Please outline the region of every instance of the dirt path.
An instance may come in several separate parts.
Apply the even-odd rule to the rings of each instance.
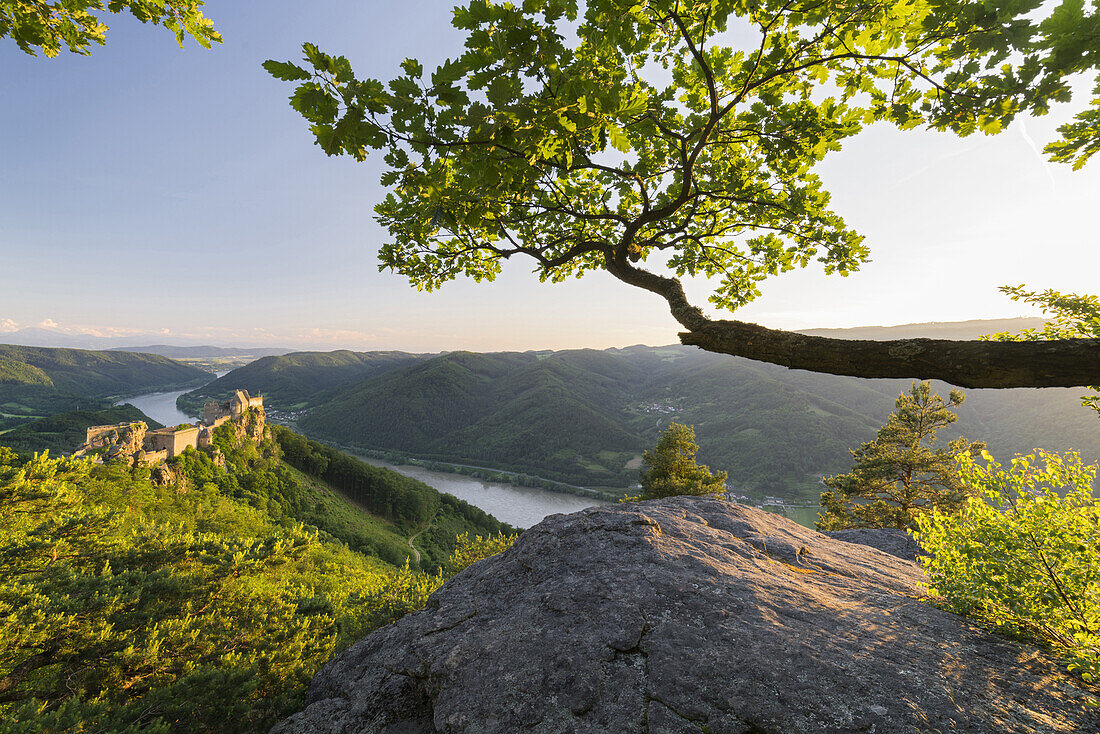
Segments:
[[[430,527],[430,522],[408,539],[407,543],[415,556],[416,563],[419,565],[421,558],[421,554],[417,548],[413,545],[413,541]]]

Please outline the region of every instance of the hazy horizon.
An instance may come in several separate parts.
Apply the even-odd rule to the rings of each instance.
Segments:
[[[206,347],[238,349],[242,351],[280,350],[291,351],[404,351],[416,353],[433,353],[457,351],[534,351],[580,349],[623,349],[636,346],[659,347],[680,344],[675,340],[653,343],[636,342],[629,344],[591,345],[571,345],[551,347],[534,346],[525,348],[472,350],[460,347],[456,349],[420,350],[380,347],[363,348],[352,345],[320,346],[316,345],[272,342],[261,344],[226,341],[191,341],[165,337],[161,332],[117,337],[71,333],[43,327],[29,327],[21,330],[0,333],[0,343],[22,346],[112,350],[162,346],[183,348]],[[914,333],[902,334],[896,338],[911,336],[921,331],[921,327],[950,327],[960,325],[989,324],[988,331],[1018,330],[1037,326],[1042,320],[1029,317],[994,318],[959,321],[915,322],[900,324],[866,324],[849,327],[832,327],[797,329],[801,333],[832,332],[859,332],[877,330],[910,330]],[[972,328],[962,331],[978,333],[985,330]]]

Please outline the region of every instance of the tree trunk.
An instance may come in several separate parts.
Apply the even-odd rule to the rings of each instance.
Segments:
[[[706,322],[680,334],[682,344],[698,346],[708,351],[733,355],[793,368],[832,374],[869,378],[937,379],[966,388],[1067,387],[1100,385],[1100,339],[1080,339],[1010,342],[988,341],[960,341],[918,338],[889,341],[850,340],[811,336],[771,329],[750,323],[723,320]]]

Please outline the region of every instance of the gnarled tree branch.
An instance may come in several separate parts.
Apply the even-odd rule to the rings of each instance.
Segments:
[[[682,344],[698,346],[706,350],[813,372],[868,378],[938,379],[965,388],[1076,387],[1100,384],[1100,339],[1069,339],[1034,341],[963,341],[919,338],[884,341],[841,339],[805,335],[734,320],[711,320],[688,301],[679,279],[661,276],[633,266],[622,257],[607,257],[605,268],[618,279],[662,296],[668,302],[672,316],[690,331],[679,333]]]
[[[688,327],[692,330],[680,334],[681,342],[714,352],[734,355],[796,369],[867,378],[937,379],[966,388],[1069,387],[1100,384],[1100,339],[1073,339],[1011,342],[991,341],[960,341],[918,338],[887,341],[850,340],[803,335],[733,320],[708,320],[705,325]]]

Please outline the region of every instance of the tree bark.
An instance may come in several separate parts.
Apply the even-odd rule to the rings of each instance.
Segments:
[[[738,321],[715,320],[680,334],[681,342],[711,351],[767,362],[795,369],[867,378],[937,379],[965,388],[1070,387],[1100,384],[1100,339],[1077,339],[1010,342],[988,341],[960,341],[918,338],[889,341],[848,340],[804,335]]]

